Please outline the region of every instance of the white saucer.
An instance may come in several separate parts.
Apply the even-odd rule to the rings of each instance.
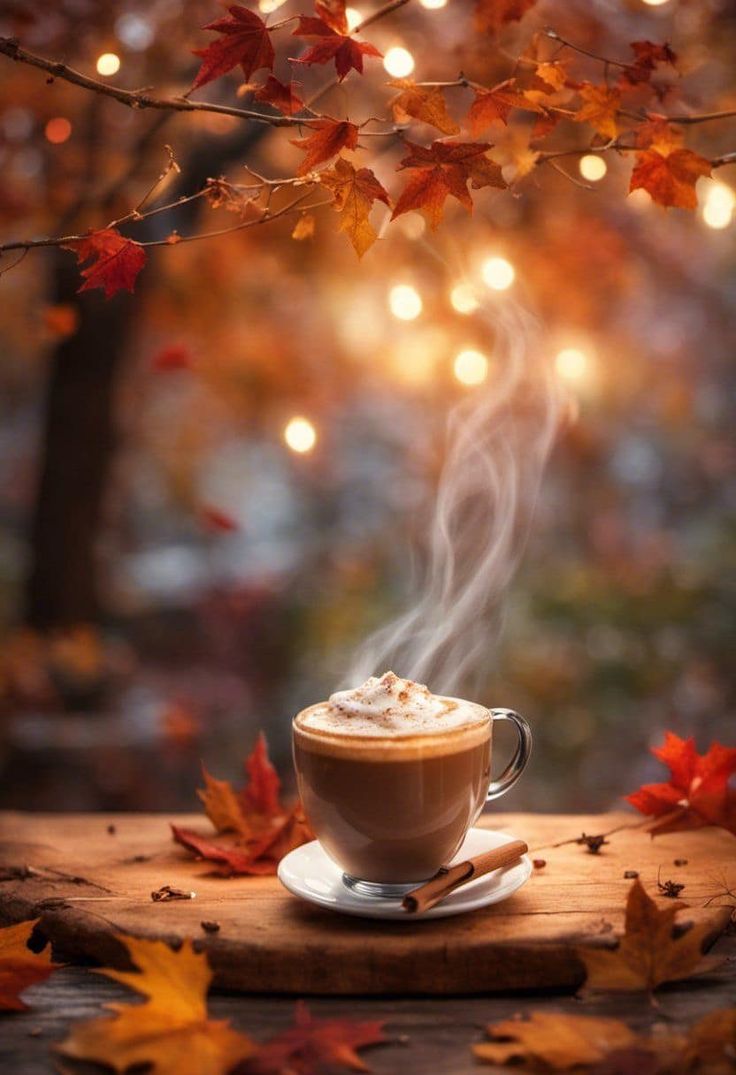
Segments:
[[[291,893],[312,903],[346,914],[371,918],[416,921],[460,914],[502,901],[518,890],[529,878],[533,868],[526,854],[513,866],[497,870],[465,884],[436,906],[419,915],[411,915],[402,908],[400,899],[383,899],[361,895],[347,888],[342,879],[342,871],[328,856],[317,840],[290,851],[279,863],[278,878]],[[468,833],[452,863],[489,851],[515,838],[510,833],[473,828]]]

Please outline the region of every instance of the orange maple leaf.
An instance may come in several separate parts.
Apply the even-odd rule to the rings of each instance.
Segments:
[[[204,49],[192,51],[203,61],[192,86],[197,88],[229,72],[238,65],[242,68],[246,81],[250,79],[253,73],[261,68],[272,69],[275,57],[269,29],[261,18],[253,12],[239,5],[229,7],[229,14],[206,25],[204,29],[216,32],[222,35]]]
[[[27,945],[39,919],[19,923],[8,927],[0,928],[0,1011],[23,1011],[29,1006],[20,998],[20,993],[30,986],[45,980],[59,965],[52,962],[50,950],[45,941],[42,952],[32,951]]]
[[[138,275],[146,263],[145,249],[139,243],[124,237],[114,228],[106,228],[91,232],[79,239],[65,244],[63,248],[71,250],[76,254],[79,266],[89,262],[81,271],[84,282],[77,292],[99,288],[103,289],[106,298],[110,298],[120,290],[126,289],[132,293]]]
[[[375,241],[377,236],[369,220],[370,211],[377,200],[389,205],[388,195],[371,170],[367,168],[355,169],[352,164],[343,158],[338,158],[333,169],[321,173],[320,182],[333,193],[335,210],[340,213],[340,230],[347,233],[359,258],[363,255]]]
[[[304,1002],[298,1002],[295,1017],[295,1025],[262,1045],[255,1056],[246,1063],[245,1075],[284,1075],[287,1071],[299,1075],[311,1075],[326,1068],[342,1067],[354,1071],[364,1072],[369,1070],[356,1050],[386,1041],[381,1020],[359,1022],[344,1018],[319,1020],[313,1018]]]
[[[475,29],[479,32],[497,33],[505,23],[521,20],[528,10],[535,5],[536,0],[477,0],[475,9],[474,18]]]
[[[665,155],[654,148],[637,152],[630,182],[629,192],[642,187],[647,191],[655,202],[665,207],[676,207],[694,210],[697,206],[696,184],[699,177],[711,175],[711,163],[693,151],[678,147]]]
[[[634,63],[624,69],[621,78],[621,85],[625,88],[629,86],[635,86],[644,82],[649,82],[654,72],[661,63],[675,68],[677,61],[677,56],[668,43],[658,44],[645,40],[632,42],[630,45],[635,57]]]
[[[433,126],[446,134],[455,134],[461,129],[448,113],[446,100],[442,88],[417,86],[413,79],[399,79],[390,81],[388,85],[401,91],[390,102],[396,123],[405,123],[410,117]]]
[[[506,126],[510,111],[515,108],[543,114],[543,108],[535,101],[531,100],[513,79],[509,79],[488,90],[482,89],[475,89],[475,98],[468,111],[468,121],[471,132],[474,137],[480,134],[494,121],[499,121]]]
[[[429,148],[406,141],[410,154],[401,161],[400,168],[411,169],[413,173],[404,188],[393,211],[392,220],[411,210],[420,210],[425,213],[433,230],[441,223],[446,198],[451,195],[471,213],[473,204],[467,185],[470,180],[474,189],[489,186],[505,188],[500,166],[485,156],[490,144],[434,141]]]
[[[304,109],[304,102],[294,90],[294,83],[285,84],[270,74],[266,82],[254,92],[254,98],[260,102],[268,103],[286,115],[293,115]]]
[[[637,1035],[618,1019],[553,1012],[531,1012],[529,1019],[508,1019],[487,1027],[487,1034],[495,1040],[473,1045],[473,1052],[477,1059],[501,1065],[517,1060],[558,1070],[595,1064],[603,1060],[609,1052],[629,1047],[638,1042]]]
[[[212,977],[206,954],[195,951],[191,940],[186,940],[176,952],[162,941],[152,941],[123,935],[118,938],[126,946],[135,971],[103,968],[100,972],[146,997],[144,1004],[111,1004],[106,1007],[116,1014],[76,1024],[57,1050],[65,1057],[110,1065],[116,1072],[125,1072],[131,1067],[145,1064],[154,1075],[227,1075],[235,1065],[251,1057],[257,1048],[250,1038],[230,1027],[228,1021],[208,1019],[206,996]]]
[[[664,744],[659,748],[653,748],[652,753],[670,769],[670,782],[645,785],[625,798],[643,814],[662,818],[648,829],[653,834],[692,829],[710,825],[720,826],[736,834],[736,789],[729,787],[729,782],[736,770],[736,748],[728,748],[714,741],[704,755],[698,755],[692,736],[685,740],[671,732],[666,732]]]
[[[573,117],[576,122],[587,122],[600,134],[609,139],[615,139],[618,133],[617,115],[621,105],[621,92],[604,85],[596,85],[589,83],[583,83],[579,88],[578,92],[583,103]]]
[[[306,16],[299,16],[299,22],[292,35],[309,39],[316,39],[316,43],[302,56],[292,61],[309,65],[317,64],[323,65],[333,60],[339,81],[343,80],[352,68],[359,73],[363,73],[363,56],[381,57],[382,53],[370,43],[357,41],[349,34],[343,34],[321,18]]]
[[[339,33],[347,33],[348,29],[348,22],[346,8],[346,0],[315,0],[315,10],[318,17],[331,26]]]
[[[324,118],[306,124],[314,133],[302,139],[291,140],[291,144],[305,151],[305,158],[296,171],[297,176],[306,175],[319,164],[328,161],[344,148],[351,150],[356,148],[359,134],[358,126],[348,121],[339,121],[329,118]]]

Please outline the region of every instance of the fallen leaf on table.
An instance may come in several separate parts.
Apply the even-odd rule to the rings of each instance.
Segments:
[[[635,880],[629,891],[626,908],[625,932],[616,949],[578,948],[577,952],[586,967],[587,975],[584,988],[588,990],[611,991],[652,991],[665,982],[674,981],[709,971],[722,962],[718,957],[703,957],[702,946],[705,938],[713,932],[713,923],[694,924],[682,935],[674,935],[675,917],[683,903],[671,904],[662,910],[647,894],[639,880]]]
[[[229,782],[217,779],[204,770],[205,788],[198,791],[208,817],[220,836],[213,837],[172,825],[174,839],[196,855],[214,863],[222,874],[275,875],[278,861],[289,851],[314,838],[299,803],[287,807],[280,800],[280,778],[270,761],[265,737],[262,732],[245,763],[249,783],[238,793]]]
[[[20,993],[30,986],[45,980],[60,965],[52,963],[49,945],[45,945],[42,951],[34,952],[27,945],[38,920],[34,919],[0,929],[0,1011],[23,1011],[29,1007],[20,997]]]
[[[370,1070],[358,1054],[358,1049],[386,1041],[381,1021],[355,1021],[348,1019],[314,1019],[304,1003],[299,1001],[296,1008],[295,1025],[262,1045],[256,1054],[240,1070],[246,1075],[309,1075],[326,1070],[340,1068],[364,1072]]]
[[[707,1075],[727,1075],[736,1069],[736,1007],[710,1012],[690,1029],[683,1057],[686,1070],[707,1073]]]
[[[556,1070],[563,1070],[580,1065],[588,1065],[600,1061],[612,1050],[629,1047],[637,1041],[637,1035],[619,1020],[561,1013],[531,1012],[529,1019],[510,1019],[488,1026],[487,1033],[495,1040],[474,1045],[473,1052],[478,1059],[497,1064],[504,1064],[511,1060],[520,1060],[526,1063],[539,1063]]]
[[[147,1064],[156,1075],[225,1075],[238,1063],[253,1055],[257,1048],[251,1039],[230,1027],[228,1021],[208,1019],[206,997],[212,974],[205,954],[195,952],[191,940],[186,940],[177,952],[163,942],[120,936],[137,970],[123,971],[104,968],[100,972],[143,995],[147,1000],[142,1004],[113,1003],[107,1006],[114,1014],[74,1025],[69,1035],[56,1049],[65,1057],[107,1064],[117,1072],[123,1072],[133,1065]]]
[[[651,834],[688,830],[710,825],[716,825],[736,834],[736,788],[729,787],[729,781],[736,771],[736,749],[714,742],[703,756],[698,754],[692,737],[685,740],[671,732],[666,732],[663,746],[652,750],[653,754],[670,769],[670,779],[668,783],[645,785],[627,797],[628,801],[645,815],[662,818],[650,827]]]

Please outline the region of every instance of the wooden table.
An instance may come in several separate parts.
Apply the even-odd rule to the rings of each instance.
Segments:
[[[470,930],[470,949],[492,958],[502,979],[505,965],[538,950],[532,965],[539,967],[547,956],[568,975],[578,973],[568,951],[575,942],[606,944],[621,930],[623,901],[631,881],[623,878],[624,869],[639,869],[648,890],[655,894],[657,865],[662,865],[663,877],[685,880],[694,919],[707,913],[702,907],[708,885],[720,871],[734,872],[736,839],[716,830],[651,841],[638,832],[616,834],[597,856],[574,844],[550,848],[558,839],[609,830],[621,817],[494,816],[492,825],[526,837],[546,863],[508,905],[447,922],[433,941],[434,923],[414,926],[414,941],[406,946],[405,966],[416,971],[412,949],[430,951],[436,942],[444,943],[452,988],[449,992],[419,978],[422,990],[446,993],[439,997],[377,995],[376,981],[369,979],[363,996],[313,996],[307,1001],[316,1017],[347,1015],[356,1019],[385,1019],[392,1042],[364,1054],[373,1071],[461,1075],[484,1070],[474,1062],[469,1046],[483,1037],[483,1026],[520,1011],[554,1010],[613,1015],[642,1030],[664,1020],[687,1024],[715,1009],[736,1004],[736,936],[722,934],[713,950],[731,959],[707,979],[674,985],[660,991],[661,1010],[652,1009],[640,996],[575,1000],[573,980],[553,991],[526,981],[526,991],[491,995],[499,980],[471,981],[475,996],[458,997],[450,947]],[[256,993],[247,973],[229,972],[222,961],[239,943],[236,917],[230,920],[228,906],[212,914],[210,883],[233,894],[245,889],[266,902],[294,899],[263,880],[202,880],[203,868],[168,841],[165,818],[0,815],[0,865],[42,863],[76,875],[80,863],[61,860],[83,831],[87,831],[86,875],[95,876],[100,864],[97,846],[112,848],[105,867],[109,881],[110,858],[129,858],[127,841],[159,829],[163,840],[155,873],[163,883],[192,884],[201,902],[161,906],[147,903],[137,933],[173,936],[194,933],[194,919],[219,917],[225,937],[215,946],[221,981],[248,991],[248,995],[214,992],[210,999],[210,1012],[263,1041],[291,1024],[295,995],[311,992],[298,984],[300,975],[309,987],[310,977],[301,958],[283,980],[295,983],[291,996]],[[49,1044],[64,1037],[71,1021],[99,1014],[101,1004],[131,994],[81,967],[68,967],[28,993],[32,1011],[0,1019],[0,1072],[27,1075],[53,1072]],[[0,882],[0,922],[27,917],[37,900],[86,888],[68,880],[42,881],[33,876],[23,883],[11,878]],[[100,933],[80,927],[79,904],[44,911],[44,922],[52,936],[71,944],[72,955],[94,954],[88,939]],[[322,913],[317,926],[344,940],[358,937],[380,965],[382,926]],[[122,901],[93,904],[107,922],[135,931],[134,904],[128,891]],[[325,977],[332,993],[344,992],[344,978]],[[48,857],[54,846],[63,852],[53,863]],[[688,858],[687,866],[674,867],[674,858]],[[393,948],[403,935],[393,926]],[[301,929],[309,928],[309,917],[297,920]],[[150,887],[146,873],[134,882]],[[199,930],[206,946],[213,941]]]

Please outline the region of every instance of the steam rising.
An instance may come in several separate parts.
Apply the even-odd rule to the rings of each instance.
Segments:
[[[503,308],[488,316],[494,342],[492,366],[488,384],[474,391],[453,410],[448,419],[447,450],[428,530],[425,566],[414,586],[419,598],[413,606],[373,634],[357,649],[346,682],[352,686],[390,668],[400,675],[428,685],[436,693],[459,694],[478,685],[491,664],[493,645],[501,625],[504,595],[523,553],[545,466],[557,425],[559,399],[552,371],[536,341],[537,328],[530,316],[504,297]]]

